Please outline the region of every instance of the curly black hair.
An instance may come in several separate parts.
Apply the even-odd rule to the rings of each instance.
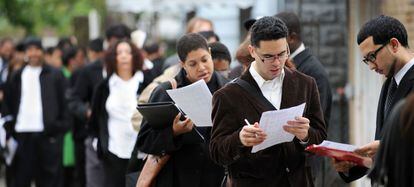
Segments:
[[[357,37],[357,41],[358,45],[362,43],[365,39],[371,36],[373,37],[374,44],[378,45],[379,44],[385,44],[391,40],[389,39],[396,38],[404,47],[409,48],[408,41],[407,31],[403,24],[398,20],[394,18],[389,16],[381,15],[369,21],[363,25],[359,32]]]
[[[254,23],[251,29],[251,44],[256,47],[261,47],[259,46],[260,41],[262,41],[277,40],[282,38],[286,38],[288,34],[288,30],[284,22],[280,19],[276,17],[266,16],[262,18],[261,18]]]

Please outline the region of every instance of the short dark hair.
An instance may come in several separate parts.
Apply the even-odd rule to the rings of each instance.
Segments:
[[[160,45],[158,43],[154,42],[148,42],[150,43],[146,43],[143,47],[143,49],[146,53],[150,54],[157,53],[159,51],[160,47]]]
[[[208,40],[211,38],[215,38],[217,40],[215,41],[220,41],[220,39],[218,35],[213,31],[200,31],[202,32],[198,32],[198,33]]]
[[[279,18],[284,22],[288,29],[289,34],[294,33],[296,33],[300,39],[301,30],[300,26],[300,22],[299,18],[295,13],[291,12],[281,12],[277,14],[276,13],[275,17]]]
[[[372,35],[374,44],[378,45],[379,44],[385,44],[391,40],[389,39],[396,38],[404,47],[409,48],[408,42],[408,38],[406,29],[402,23],[398,20],[394,18],[389,16],[381,15],[365,23],[360,30],[357,37],[357,42],[359,46],[364,40],[365,40]]]
[[[27,37],[24,41],[25,51],[30,47],[33,46],[38,48],[39,49],[43,50],[42,42],[39,38],[32,36]]]
[[[214,43],[210,43],[209,45],[211,52],[212,57],[213,61],[215,59],[227,60],[229,63],[230,65],[231,61],[231,57],[230,53],[228,49],[225,45],[220,42],[212,42]]]
[[[124,24],[117,24],[109,27],[106,31],[106,39],[108,40],[113,37],[117,38],[118,39],[130,39],[131,37],[131,29]]]
[[[23,41],[19,41],[16,45],[15,50],[16,48],[16,51],[20,52],[24,52],[24,48],[25,50]]]
[[[78,51],[78,48],[73,46],[72,47],[68,47],[64,49],[63,49],[62,53],[62,57],[61,58],[64,66],[67,66],[69,63],[70,59],[76,58],[75,57]]]
[[[186,59],[188,54],[192,51],[199,49],[204,49],[208,51],[208,45],[206,40],[204,37],[197,33],[188,33],[190,34],[186,34],[179,39],[177,43],[176,49],[179,57],[182,62],[185,62]]]
[[[57,46],[57,48],[63,51],[64,50],[70,48],[74,46],[71,41],[69,37],[63,37],[59,39]]]
[[[261,18],[254,23],[251,29],[251,43],[253,46],[260,47],[260,41],[262,41],[277,40],[282,38],[286,38],[288,34],[288,30],[285,24],[281,19],[274,17],[268,16],[264,16],[266,17]]]
[[[106,70],[108,75],[110,75],[117,72],[117,47],[122,43],[126,43],[131,47],[132,61],[133,66],[132,70],[132,74],[139,70],[142,70],[144,60],[140,50],[130,41],[128,40],[119,40],[107,50],[105,56]]]
[[[97,39],[90,40],[88,46],[88,47],[91,51],[98,52],[102,52],[103,50],[103,39],[101,38],[95,38]]]

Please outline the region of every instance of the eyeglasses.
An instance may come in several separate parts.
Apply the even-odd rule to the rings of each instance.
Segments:
[[[372,53],[367,54],[363,59],[362,61],[367,65],[369,65],[370,61],[372,64],[376,59],[377,53],[388,44],[386,43],[384,44]]]
[[[265,57],[261,57],[264,55],[259,54],[256,50],[256,53],[260,60],[264,63],[271,63],[275,61],[276,60],[278,60],[280,62],[284,62],[288,58],[290,54],[289,52],[289,48],[288,47],[286,51],[281,53],[282,54],[274,55],[266,55]]]

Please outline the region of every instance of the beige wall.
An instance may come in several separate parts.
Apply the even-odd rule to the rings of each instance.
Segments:
[[[349,0],[349,7],[348,11],[349,19],[349,44],[348,81],[349,108],[350,120],[350,127],[349,131],[350,139],[350,143],[356,145],[363,145],[374,140],[375,129],[376,125],[376,117],[377,105],[383,80],[382,76],[372,71],[361,61],[362,59],[356,40],[360,27],[368,20],[378,15],[379,9],[374,5],[380,1],[370,0]],[[371,187],[370,180],[365,177],[350,184],[355,187]]]
[[[414,46],[414,0],[384,0],[381,6],[381,11],[383,14],[391,16],[396,18],[402,22],[406,28],[407,29],[410,48]]]

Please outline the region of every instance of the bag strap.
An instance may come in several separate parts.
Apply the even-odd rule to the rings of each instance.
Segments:
[[[264,96],[260,90],[258,90],[249,83],[243,79],[237,78],[237,79],[233,82],[241,87],[251,95],[258,99],[260,102],[270,110],[277,110],[273,105],[273,104],[268,101]]]

